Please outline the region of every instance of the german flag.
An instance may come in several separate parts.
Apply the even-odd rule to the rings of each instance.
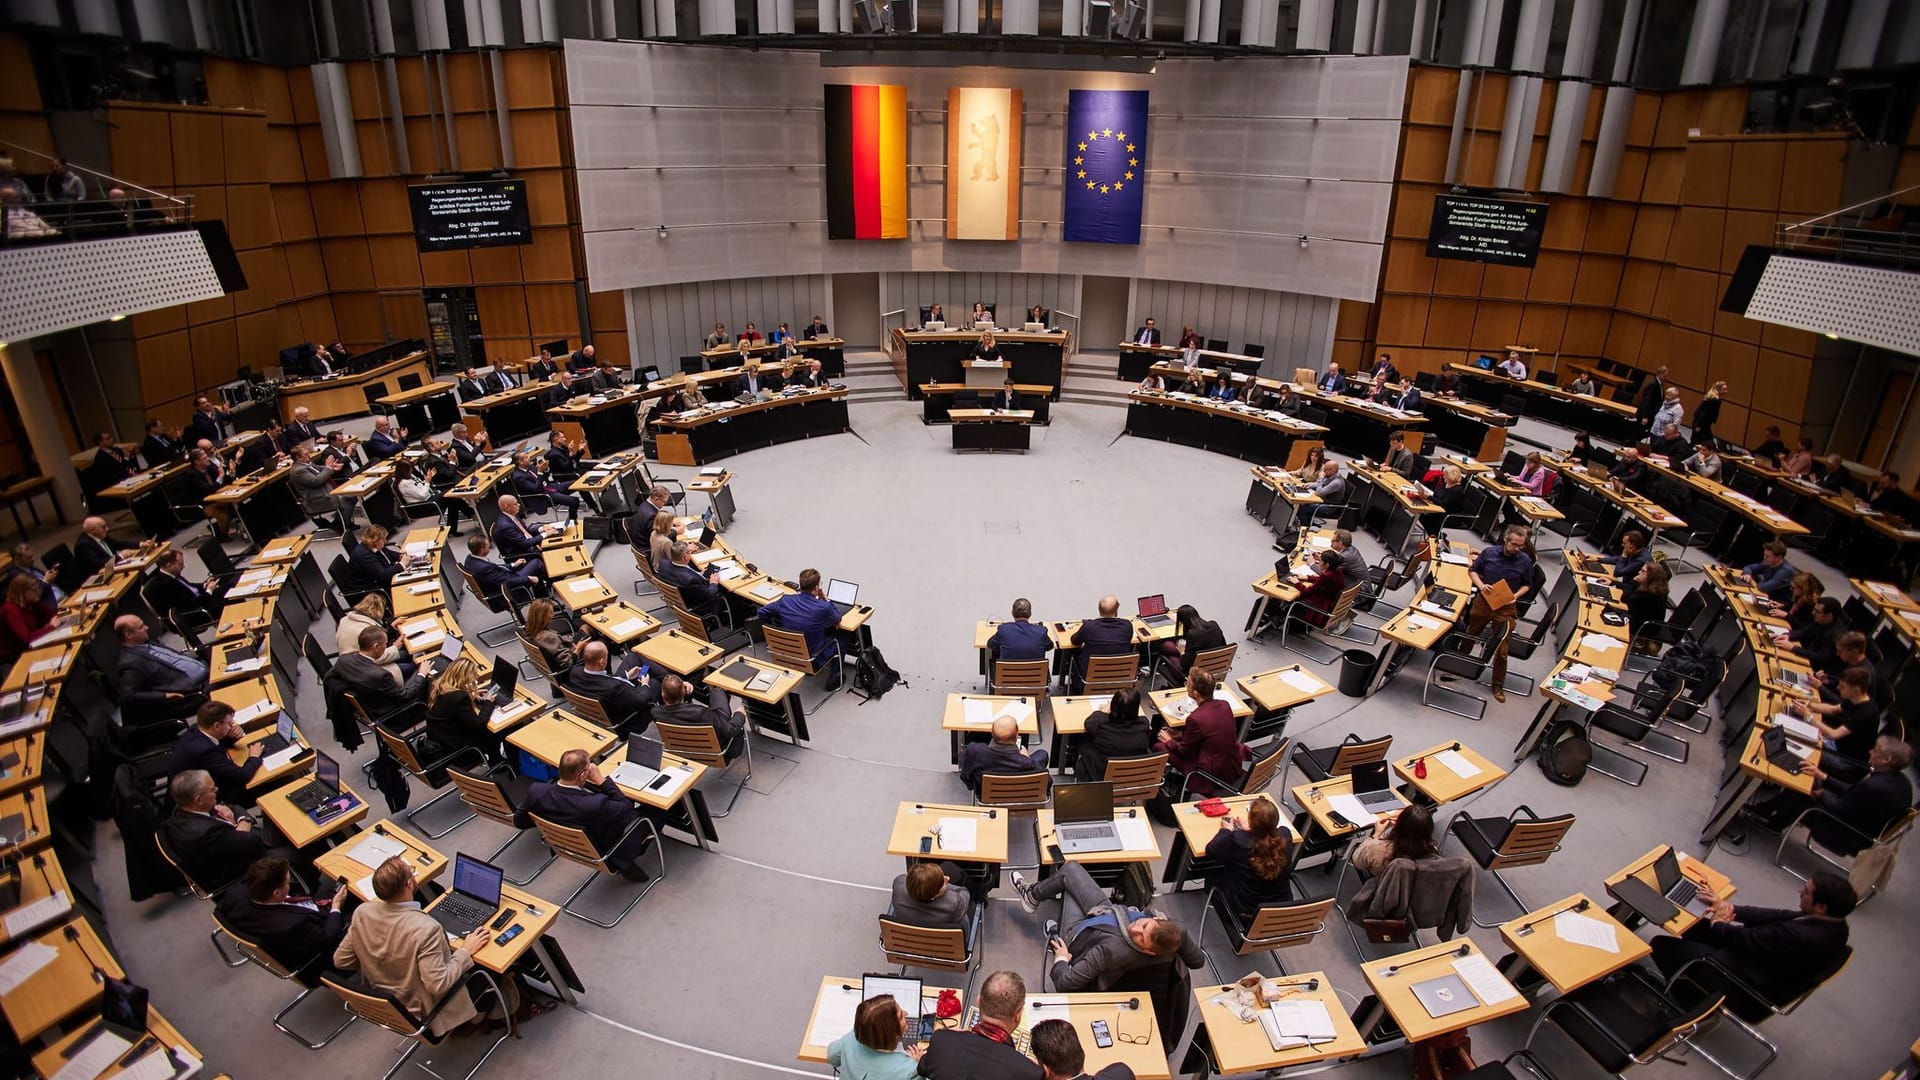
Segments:
[[[826,175],[829,239],[903,239],[907,237],[907,184],[905,155],[907,118],[905,86],[849,85],[826,85],[825,90]]]

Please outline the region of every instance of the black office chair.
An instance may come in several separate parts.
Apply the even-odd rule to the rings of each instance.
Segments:
[[[378,399],[387,395],[388,391],[384,381],[363,385],[363,394],[370,414],[377,415],[393,415],[394,410],[390,407],[380,403]]]
[[[1243,354],[1250,357],[1259,358],[1264,358],[1265,354],[1265,346],[1260,344],[1248,343],[1243,346]]]
[[[1558,382],[1558,373],[1550,370],[1535,371],[1532,376],[1535,381],[1552,386],[1557,386]]]
[[[1425,371],[1414,374],[1414,385],[1423,392],[1432,392],[1438,384],[1438,377],[1436,373]]]
[[[400,391],[406,391],[416,389],[423,385],[423,376],[410,373],[398,376],[397,385]]]
[[[1526,399],[1522,395],[1509,393],[1502,395],[1497,410],[1515,417],[1525,416]]]
[[[705,370],[705,357],[697,355],[684,355],[679,358],[680,372],[685,373],[698,373]]]

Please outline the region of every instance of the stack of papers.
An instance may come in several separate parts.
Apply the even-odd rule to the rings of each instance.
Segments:
[[[937,846],[941,851],[957,853],[973,853],[977,848],[978,820],[972,817],[943,817],[938,820],[934,829],[938,841]]]
[[[1279,678],[1289,686],[1301,692],[1309,693],[1318,692],[1324,685],[1320,680],[1300,669],[1290,669],[1280,673]]]
[[[265,667],[269,660],[265,657],[255,657],[250,659],[232,662],[226,664],[226,671],[230,673],[244,673]]]
[[[263,757],[261,767],[263,771],[273,771],[285,766],[306,752],[306,748],[298,743],[294,742],[282,749]]]
[[[61,890],[30,904],[16,908],[5,916],[4,923],[9,938],[17,938],[36,927],[60,917],[72,909],[72,905],[67,893]]]
[[[1601,950],[1610,953],[1619,953],[1619,944],[1613,927],[1607,923],[1575,911],[1563,911],[1556,914],[1553,919],[1554,928],[1559,937],[1568,942]]]
[[[236,711],[233,720],[244,728],[254,721],[276,714],[280,711],[278,706],[271,700],[263,700]]]
[[[1131,817],[1122,815],[1116,819],[1116,828],[1123,850],[1133,851],[1152,850],[1157,848],[1149,820],[1142,813]]]
[[[13,955],[0,965],[0,994],[12,993],[60,955],[57,949],[38,942],[28,942],[20,947]]]
[[[807,1040],[810,1045],[826,1046],[852,1031],[856,1012],[862,1001],[862,991],[857,982],[849,987],[830,985],[821,991]]]
[[[1591,632],[1584,632],[1580,640],[1580,647],[1604,653],[1612,649],[1625,647],[1624,643],[1608,635]]]
[[[1377,819],[1375,815],[1366,809],[1355,795],[1344,794],[1332,794],[1327,796],[1331,808],[1357,827],[1365,828],[1373,825]]]
[[[131,1048],[131,1044],[119,1035],[102,1028],[52,1076],[52,1080],[93,1080],[112,1066]]]
[[[647,620],[641,616],[633,616],[615,625],[610,628],[610,635],[617,637],[623,637],[638,633],[646,627]]]
[[[1474,954],[1454,960],[1452,967],[1472,992],[1483,1004],[1494,1005],[1518,996],[1518,991],[1498,972],[1484,955]]]
[[[433,593],[438,591],[439,587],[437,582],[426,583],[413,585],[407,588],[407,592],[412,595],[421,596]]]
[[[1274,1002],[1256,1015],[1275,1050],[1282,1050],[1307,1046],[1335,1038],[1334,1023],[1324,1001],[1310,999],[1288,999]]]

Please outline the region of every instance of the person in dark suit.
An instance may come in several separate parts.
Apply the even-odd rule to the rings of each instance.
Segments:
[[[322,437],[318,427],[310,419],[310,411],[305,405],[294,408],[293,420],[285,426],[283,435],[285,444],[288,449],[300,443],[318,443]]]
[[[1083,621],[1072,636],[1071,642],[1081,650],[1074,664],[1072,693],[1083,693],[1085,671],[1090,657],[1120,655],[1135,651],[1134,628],[1132,620],[1119,617],[1119,602],[1116,596],[1109,595],[1100,599],[1098,606],[1099,617]]]
[[[183,431],[177,427],[169,429],[159,420],[149,420],[146,427],[146,436],[142,443],[140,453],[148,467],[157,467],[174,462],[184,452]]]
[[[370,717],[378,721],[400,714],[410,716],[417,715],[425,699],[429,672],[423,667],[404,683],[396,679],[382,662],[390,639],[385,627],[374,625],[362,630],[358,639],[359,651],[343,655],[335,662],[333,673],[341,689],[352,692]],[[406,723],[395,723],[393,728],[405,727]]]
[[[670,562],[659,573],[660,579],[679,590],[689,612],[704,619],[717,616],[722,609],[723,593],[718,587],[718,572],[702,573],[690,564],[690,547],[683,541],[675,541],[670,550]]]
[[[650,845],[652,837],[640,831],[627,832],[641,816],[633,803],[623,795],[618,787],[603,775],[584,749],[571,749],[561,755],[556,782],[534,782],[524,803],[516,810],[515,821],[522,828],[534,827],[533,817],[582,830],[613,871],[632,881],[647,881],[650,877],[638,861]]]
[[[609,668],[610,653],[604,641],[589,641],[578,650],[579,663],[568,674],[567,687],[574,692],[597,700],[618,734],[623,737],[644,731],[654,718],[657,704],[663,700],[664,686],[656,687],[648,675],[629,677],[613,673]]]
[[[1422,392],[1413,382],[1409,381],[1404,384],[1398,393],[1388,392],[1380,398],[1386,405],[1404,412],[1417,413],[1421,412]]]
[[[579,439],[569,442],[563,432],[555,430],[549,434],[549,447],[544,456],[547,474],[553,481],[570,483],[578,479],[583,472],[590,468],[592,463],[587,460],[587,449],[584,440]]]
[[[407,571],[408,562],[401,552],[387,546],[388,532],[382,525],[369,525],[361,531],[358,542],[348,559],[352,592],[361,593],[386,590],[390,588],[395,577]]]
[[[1132,344],[1155,346],[1160,345],[1162,341],[1161,331],[1156,327],[1154,318],[1149,317],[1144,320],[1144,324],[1138,328],[1130,340]]]
[[[330,901],[319,901],[294,895],[290,861],[277,855],[256,859],[245,871],[242,888],[226,890],[217,900],[218,921],[232,933],[256,945],[289,971],[305,986],[319,986],[319,976],[329,968],[332,954],[347,931],[346,907],[354,896],[349,890],[339,890]]]
[[[195,400],[195,411],[186,426],[185,433],[188,443],[196,443],[203,438],[217,446],[223,439],[222,424],[231,421],[231,415],[227,410],[214,406],[208,397],[202,396]]]
[[[1003,714],[995,717],[992,724],[990,741],[969,743],[962,750],[958,767],[960,779],[971,790],[978,793],[982,776],[987,774],[1014,775],[1046,771],[1049,759],[1048,751],[1041,749],[1026,751],[1021,746],[1017,720],[1010,715]]]
[[[336,481],[345,481],[356,474],[358,467],[353,457],[353,446],[345,432],[336,430],[326,434],[324,446],[316,445],[315,461],[327,468]]]
[[[1044,1080],[1136,1080],[1133,1070],[1125,1062],[1112,1062],[1090,1076],[1085,1070],[1086,1061],[1085,1052],[1076,1028],[1067,1020],[1051,1019],[1035,1024],[1031,1032],[1030,1046],[1034,1057],[1041,1066]]]
[[[595,354],[595,347],[590,344],[585,344],[579,349],[570,355],[567,365],[568,370],[576,375],[589,374],[596,374],[599,366]]]
[[[248,441],[241,451],[235,463],[235,473],[240,476],[270,470],[275,467],[276,461],[282,452],[279,442],[278,425],[276,421],[269,430]]]
[[[530,560],[537,564],[540,560],[540,535],[521,518],[521,502],[515,495],[502,495],[498,501],[499,513],[493,529],[493,544],[499,549],[501,558],[511,567],[516,568]]]
[[[256,800],[247,786],[261,767],[262,745],[256,742],[249,746],[246,762],[237,766],[228,755],[228,749],[237,744],[246,732],[233,720],[235,709],[219,701],[207,701],[199,707],[194,724],[178,738],[169,761],[168,776],[196,769],[204,771],[214,780],[217,796],[225,804],[250,808]]]
[[[204,582],[197,583],[185,576],[185,551],[176,547],[166,552],[157,562],[155,572],[146,583],[146,596],[163,618],[186,618],[192,621],[204,622],[214,620],[225,601],[218,590],[208,589]]]
[[[467,748],[477,750],[491,762],[501,761],[500,738],[488,730],[488,721],[496,705],[490,694],[491,687],[481,685],[481,668],[469,657],[463,655],[453,660],[432,683],[428,693],[425,729],[428,736],[447,753]]]
[[[1027,661],[1044,659],[1053,646],[1047,627],[1031,622],[1032,606],[1030,599],[1022,597],[1015,600],[1011,609],[1012,621],[996,627],[987,644],[989,660]]]
[[[82,521],[81,535],[77,537],[74,546],[74,571],[77,583],[91,577],[116,561],[121,552],[133,549],[138,545],[108,536],[106,520],[97,516],[89,516]]]
[[[1260,906],[1288,901],[1292,897],[1289,882],[1289,834],[1279,827],[1280,819],[1276,804],[1265,798],[1247,804],[1244,820],[1238,814],[1221,819],[1221,829],[1205,847],[1206,856],[1218,868],[1207,876],[1207,886],[1221,890],[1219,899],[1238,918],[1248,920]]]
[[[483,460],[487,437],[483,434],[477,438],[471,437],[469,430],[464,423],[454,424],[450,432],[450,444],[453,464],[462,477],[477,468]]]
[[[800,336],[809,340],[830,337],[830,333],[828,327],[819,315],[815,315],[809,325],[802,329]]]
[[[1391,360],[1390,354],[1382,352],[1378,357],[1376,363],[1368,372],[1376,388],[1401,381],[1401,375]]]
[[[954,881],[966,881],[965,871],[955,863],[916,862],[893,880],[887,918],[912,926],[933,929],[962,929],[968,926],[975,899],[963,888],[951,888]]]
[[[725,692],[716,687],[709,687],[709,702],[704,704],[693,697],[693,689],[678,674],[668,674],[661,680],[659,704],[653,710],[653,719],[659,722],[691,726],[705,725],[712,728],[728,762],[735,760],[745,750],[745,741],[740,737],[746,729],[747,718],[744,703],[740,701],[730,701]],[[591,642],[586,648],[594,648]]]
[[[1850,937],[1846,918],[1858,902],[1848,879],[1828,871],[1815,871],[1801,888],[1796,910],[1738,906],[1708,893],[1708,917],[1698,922],[1681,937],[1663,936],[1651,940],[1653,962],[1669,979],[1691,960],[1708,958],[1774,1005],[1782,1004],[1806,990],[1814,978],[1832,969]],[[1687,979],[1715,993],[1726,990],[1735,1013],[1757,1011],[1742,992],[1722,986],[1714,971],[1690,968]]]
[[[544,495],[555,504],[568,508],[570,518],[578,516],[581,503],[580,497],[549,482],[540,474],[538,465],[532,453],[527,450],[514,454],[514,466],[508,478],[516,494],[522,498]]]
[[[529,382],[547,381],[553,379],[560,368],[548,350],[542,347],[537,358],[528,365],[526,376]]]
[[[993,397],[989,406],[992,410],[1005,412],[1018,410],[1022,408],[1020,396],[1016,391],[1014,381],[1010,377],[1004,380],[1002,387]]]
[[[1450,398],[1459,396],[1461,376],[1457,373],[1449,371],[1443,371],[1436,376],[1433,391],[1437,396]]]
[[[1651,428],[1654,417],[1665,399],[1665,387],[1664,379],[1668,372],[1667,366],[1661,366],[1648,375],[1643,382],[1636,400],[1636,416],[1641,428]]]
[[[1109,989],[1122,974],[1141,967],[1170,961],[1177,956],[1188,968],[1197,969],[1207,962],[1203,950],[1171,918],[1161,912],[1111,903],[1107,889],[1096,883],[1082,864],[1069,862],[1062,873],[1054,874],[1036,885],[1029,885],[1017,871],[1010,875],[1028,912],[1037,911],[1039,903],[1063,898],[1062,922],[1047,921],[1046,930],[1054,956],[1049,975],[1055,991],[1066,993]]]
[[[252,864],[263,858],[276,857],[293,861],[297,856],[291,848],[271,846],[263,831],[250,819],[218,803],[214,781],[205,771],[193,769],[172,776],[168,788],[176,810],[162,823],[161,833],[184,873],[202,888],[215,889],[241,878]]]
[[[1176,637],[1161,644],[1164,661],[1176,681],[1183,680],[1198,654],[1226,646],[1224,633],[1217,623],[1201,617],[1194,606],[1182,604],[1176,611]]]
[[[193,715],[207,697],[209,667],[196,657],[150,642],[148,626],[140,616],[129,614],[117,617],[114,626],[121,648],[116,675],[123,714],[131,714],[137,710],[151,716],[182,718]]]
[[[462,561],[462,566],[486,595],[491,596],[506,593],[512,600],[523,591],[529,596],[544,591],[544,565],[538,558],[525,560],[516,568],[511,569],[488,558],[492,545],[485,533],[476,532],[467,537],[468,557]]]
[[[1141,756],[1151,752],[1154,740],[1152,728],[1148,721],[1140,716],[1140,694],[1136,688],[1124,687],[1115,691],[1106,708],[1092,711],[1085,722],[1083,738],[1078,742],[1074,771],[1076,781],[1096,781],[1105,776],[1108,761],[1113,758]]]
[[[546,400],[549,407],[557,407],[567,404],[577,395],[591,393],[591,375],[577,376],[569,370],[559,370],[550,382],[546,395]]]
[[[818,388],[828,385],[829,379],[823,374],[822,363],[818,358],[808,360],[805,367],[797,370],[790,380],[793,385],[809,388]]]
[[[396,427],[391,417],[381,416],[375,418],[373,431],[366,441],[366,454],[372,461],[380,461],[397,455],[404,450],[408,434],[406,429]]]
[[[1406,448],[1404,434],[1397,430],[1389,434],[1389,445],[1384,463],[1389,470],[1409,479],[1419,479],[1412,476],[1415,454]]]
[[[918,1067],[918,1074],[930,1080],[1045,1080],[1041,1067],[1013,1048],[1013,1033],[1020,1028],[1028,990],[1021,975],[1015,971],[1002,970],[990,973],[983,982],[977,1000],[979,1019],[970,1030],[940,1029],[932,1033]]]
[[[1348,382],[1338,363],[1331,365],[1318,381],[1317,385],[1320,391],[1327,394],[1336,394],[1346,391]]]
[[[460,402],[468,402],[485,396],[489,393],[482,385],[476,368],[469,365],[455,384]]]
[[[761,391],[776,392],[783,387],[783,380],[776,369],[763,367],[757,362],[751,362],[744,367],[737,384],[737,394],[756,395]]]
[[[1816,805],[1824,812],[1808,818],[1813,841],[1840,855],[1854,855],[1867,848],[1884,829],[1914,805],[1914,790],[1905,772],[1912,761],[1912,748],[1893,735],[1878,736],[1867,758],[1868,774],[1852,783],[1814,767]]]

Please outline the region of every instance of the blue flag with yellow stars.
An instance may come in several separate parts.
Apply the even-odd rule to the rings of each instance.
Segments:
[[[1068,110],[1063,218],[1066,242],[1139,244],[1147,157],[1148,90],[1070,90]]]

